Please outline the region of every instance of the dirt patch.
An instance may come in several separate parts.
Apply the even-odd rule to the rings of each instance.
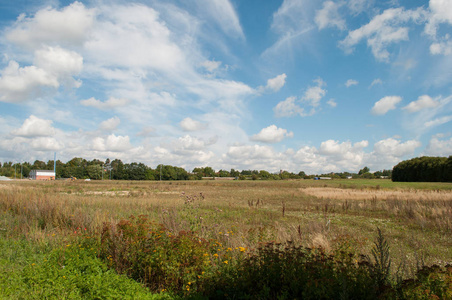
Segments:
[[[99,195],[116,196],[128,196],[130,193],[130,191],[88,191],[83,194],[92,195]]]
[[[312,187],[310,188],[299,189],[304,193],[319,198],[345,200],[369,200],[373,199],[382,200],[394,199],[401,200],[447,200],[452,201],[452,191],[432,191],[410,190],[390,190],[352,189],[330,188],[316,188]]]

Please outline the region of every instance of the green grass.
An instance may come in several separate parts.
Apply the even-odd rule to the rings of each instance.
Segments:
[[[12,239],[0,238],[0,299],[7,299],[170,299],[169,295],[159,295],[153,294],[137,282],[115,272],[107,267],[105,263],[98,259],[93,249],[85,248],[82,244],[66,245],[53,249],[40,245],[24,239]]]

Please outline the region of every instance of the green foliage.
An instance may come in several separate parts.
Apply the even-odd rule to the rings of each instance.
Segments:
[[[393,167],[392,178],[393,181],[416,182],[452,182],[452,156],[447,157],[424,157],[415,158],[401,162]]]
[[[91,243],[67,244],[44,254],[40,253],[40,247],[28,241],[17,241],[12,244],[0,243],[0,251],[3,255],[11,250],[17,251],[13,256],[20,261],[15,261],[14,268],[7,268],[0,273],[0,298],[5,299],[164,299],[164,296],[155,295],[146,290],[138,283],[109,269],[101,260],[96,257],[95,248]],[[8,266],[11,262],[2,261],[2,265]],[[11,253],[7,256],[11,257]]]
[[[377,239],[374,244],[374,246],[371,251],[373,257],[375,262],[372,268],[372,270],[374,277],[377,281],[378,286],[382,287],[390,285],[391,266],[391,262],[389,249],[389,245],[381,232],[380,228],[377,228],[378,234]]]

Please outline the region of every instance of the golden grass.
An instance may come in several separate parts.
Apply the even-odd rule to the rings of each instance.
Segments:
[[[319,198],[343,200],[370,200],[375,199],[380,201],[385,200],[395,200],[416,201],[423,200],[452,201],[452,191],[448,190],[387,190],[365,189],[347,189],[324,187],[310,187],[299,189],[305,194]]]

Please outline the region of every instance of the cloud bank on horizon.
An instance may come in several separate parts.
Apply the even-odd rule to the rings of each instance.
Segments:
[[[373,171],[391,168],[401,160],[421,155],[452,156],[452,2],[442,0],[385,2],[357,0],[339,1],[288,0],[257,3],[229,0],[162,1],[158,0],[117,1],[48,1],[40,4],[20,2],[0,3],[0,161],[28,161],[53,159],[53,151],[62,162],[77,157],[92,159],[118,158],[126,162],[142,162],[154,167],[162,163],[184,167],[189,171],[195,167],[210,166],[216,169],[262,169],[275,172],[281,169],[295,172],[318,173],[347,171],[356,172],[366,165]]]

